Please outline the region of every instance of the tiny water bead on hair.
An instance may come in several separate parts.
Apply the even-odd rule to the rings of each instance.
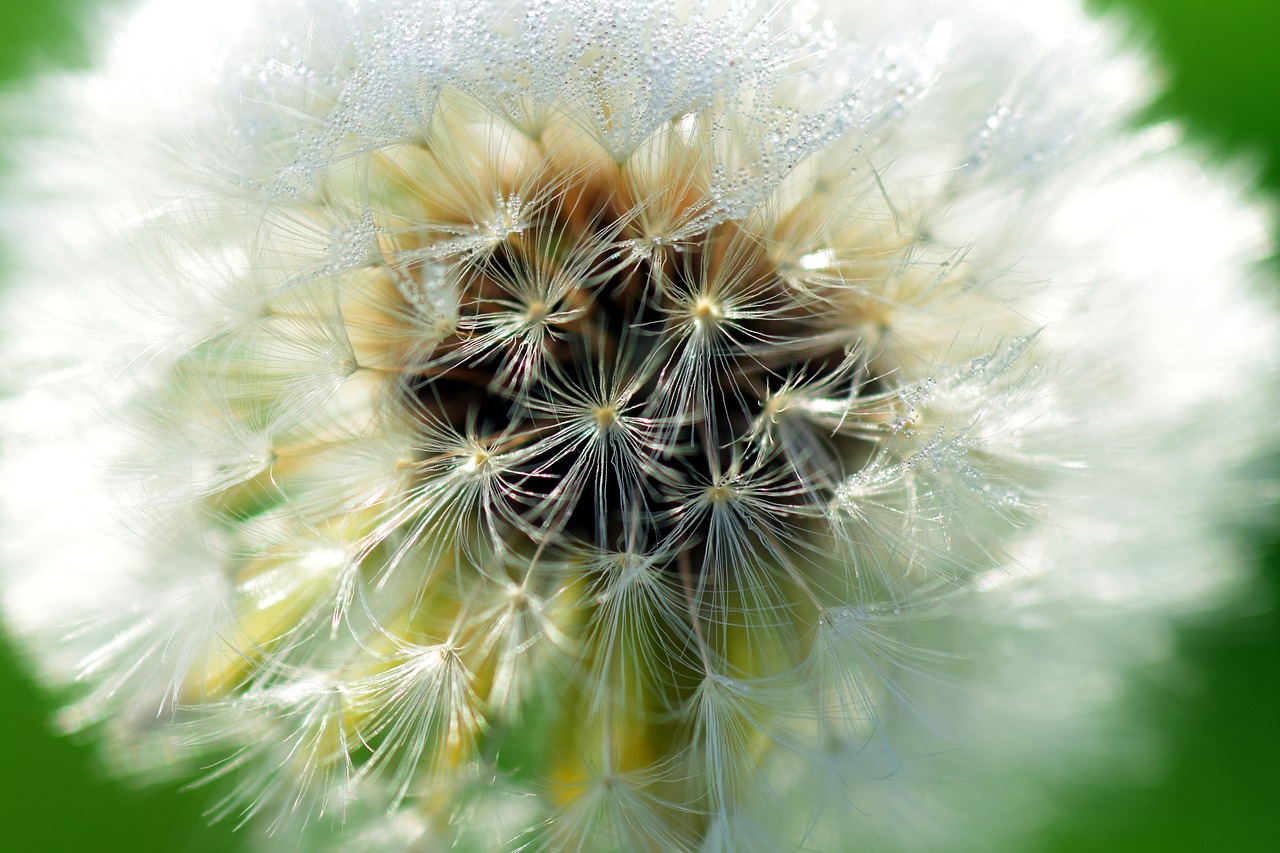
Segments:
[[[115,767],[134,774],[202,774],[217,817],[256,826],[262,846],[394,850],[627,851],[985,849],[1037,820],[1053,780],[1118,749],[1120,672],[1168,658],[1171,617],[1219,601],[1242,565],[1217,522],[1249,499],[1232,466],[1257,449],[1275,337],[1273,317],[1243,286],[1264,222],[1160,132],[1134,132],[1130,118],[1146,99],[1142,69],[1067,2],[733,3],[274,0],[223,4],[193,28],[189,4],[158,0],[140,8],[104,67],[32,96],[60,144],[13,143],[23,215],[3,220],[19,286],[5,299],[6,377],[2,512],[5,616],[38,646],[50,682],[73,690],[60,723],[101,733]]]

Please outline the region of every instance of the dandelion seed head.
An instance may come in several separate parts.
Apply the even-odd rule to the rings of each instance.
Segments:
[[[1275,312],[1248,288],[1266,221],[1165,132],[1130,129],[1148,94],[1142,66],[1068,3],[818,4],[303,0],[254,4],[187,35],[177,3],[148,3],[101,69],[45,87],[57,146],[14,142],[23,170],[4,229],[19,269],[6,300],[4,489],[5,554],[5,614],[24,635],[49,641],[42,663],[52,684],[76,684],[66,727],[99,726],[126,770],[211,768],[215,815],[256,825],[263,841],[387,849],[654,850],[837,849],[851,837],[896,849],[980,846],[1035,820],[1048,803],[1011,780],[1115,740],[1118,672],[1169,656],[1170,617],[1218,602],[1244,574],[1220,522],[1249,501],[1234,469],[1268,440],[1266,384],[1275,367]]]

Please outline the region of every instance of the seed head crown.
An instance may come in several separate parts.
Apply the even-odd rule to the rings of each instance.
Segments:
[[[1168,617],[1221,585],[1205,567],[1236,565],[1211,520],[1240,494],[1227,462],[1251,449],[1252,392],[1273,348],[1272,321],[1240,287],[1241,258],[1261,223],[1157,134],[1129,134],[1142,76],[1067,4],[913,2],[820,8],[797,3],[430,0],[261,2],[192,33],[189,4],[157,0],[138,15],[109,66],[61,97],[96,147],[77,158],[32,147],[33,182],[103,190],[83,205],[47,200],[33,221],[80,222],[68,272],[50,276],[62,253],[10,227],[33,278],[21,291],[57,333],[18,332],[6,352],[52,377],[13,389],[0,509],[10,519],[57,480],[60,502],[4,541],[5,582],[8,616],[32,636],[66,608],[89,614],[49,664],[54,680],[81,684],[64,724],[102,727],[130,769],[219,756],[217,816],[238,815],[289,841],[298,828],[354,849],[700,850],[934,846],[948,850],[998,805],[1023,816],[1025,762],[1098,734],[1052,723],[1110,703],[1117,670],[1159,655]],[[1228,400],[1235,415],[1204,443],[1204,407]],[[1168,258],[1169,239],[1196,250]]]

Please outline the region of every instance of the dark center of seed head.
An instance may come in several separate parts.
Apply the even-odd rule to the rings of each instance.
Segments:
[[[745,485],[757,477],[773,484],[778,504],[810,503],[827,498],[817,483],[835,482],[840,472],[812,470],[850,456],[837,452],[792,460],[754,440],[761,419],[773,422],[795,402],[791,394],[769,393],[846,360],[845,344],[837,340],[826,348],[813,342],[823,323],[821,308],[791,291],[761,247],[744,240],[735,222],[713,227],[675,249],[662,246],[643,256],[630,253],[617,197],[602,191],[597,198],[574,187],[576,209],[552,202],[521,221],[521,239],[497,243],[479,263],[474,258],[460,265],[462,317],[438,349],[437,364],[412,386],[420,406],[488,448],[494,436],[504,436],[502,446],[521,447],[521,463],[504,467],[528,529],[543,530],[542,536],[569,535],[610,548],[653,547],[678,526],[688,536],[674,550],[701,550],[707,524],[680,522],[698,491],[712,507],[736,501],[739,491],[726,483],[721,472],[734,470]],[[564,437],[583,416],[595,426],[596,468],[583,472],[584,445],[565,453]],[[506,341],[477,348],[477,337],[494,328],[502,312],[515,312],[517,332]],[[603,441],[622,420],[615,390],[626,388],[628,401],[627,441]],[[493,465],[490,452],[464,453],[461,466],[479,477]],[[524,283],[540,295],[518,295],[511,284],[535,276],[546,279]],[[731,319],[724,306],[730,297],[745,310]],[[543,295],[553,279],[573,286]],[[533,359],[541,365],[512,369],[517,359]],[[576,399],[587,404],[584,409],[559,403]],[[572,488],[563,488],[569,477],[579,478]]]

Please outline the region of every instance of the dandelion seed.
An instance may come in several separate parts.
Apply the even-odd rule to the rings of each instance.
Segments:
[[[989,847],[1035,820],[1034,774],[1115,741],[1113,685],[1126,668],[1165,656],[1172,617],[1220,601],[1244,572],[1221,523],[1251,501],[1237,469],[1268,437],[1276,316],[1248,287],[1266,221],[1162,132],[1130,129],[1149,94],[1139,64],[1065,0],[872,4],[551,0],[272,0],[219,11],[206,27],[176,26],[187,6],[152,0],[102,67],[31,94],[59,144],[16,139],[4,237],[18,271],[3,304],[5,618],[36,645],[49,682],[73,691],[62,726],[99,729],[123,772],[203,770],[217,797],[211,815],[257,826],[264,846],[348,849],[672,851]]]

